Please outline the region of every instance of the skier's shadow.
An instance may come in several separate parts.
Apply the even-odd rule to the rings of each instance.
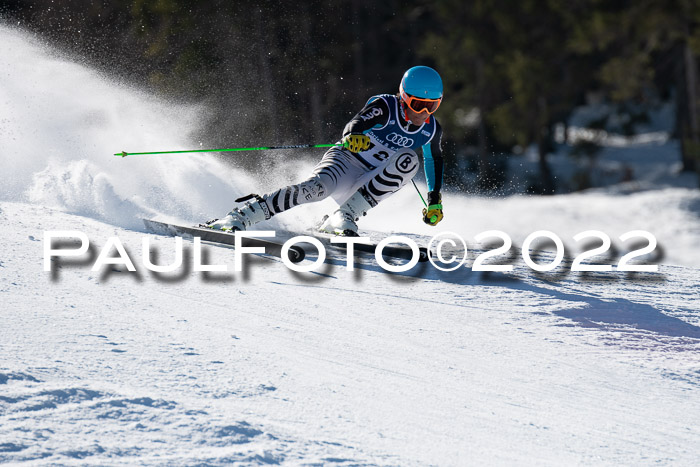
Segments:
[[[533,293],[560,301],[575,302],[584,305],[555,311],[552,314],[571,320],[579,326],[604,330],[622,327],[631,327],[641,331],[649,331],[670,337],[700,339],[700,327],[691,324],[667,314],[652,305],[636,302],[623,298],[603,299],[586,292],[573,292],[565,291],[565,286],[555,281],[546,280],[550,287],[541,287],[513,276],[493,273],[480,277],[472,277],[469,283],[482,286],[499,286]],[[658,275],[640,274],[633,279],[636,283],[648,282],[653,285],[660,280]],[[447,277],[443,276],[438,279],[447,282],[465,283],[452,276]],[[535,279],[544,280],[541,275],[532,274]],[[625,280],[612,277],[609,281],[620,281]],[[598,280],[603,281],[607,279],[598,275]],[[589,276],[588,281],[595,280]]]
[[[579,283],[590,283],[631,282],[639,284],[657,285],[666,281],[666,277],[660,273],[634,273],[622,275],[615,273],[590,273],[576,274],[575,278],[569,277],[571,273],[568,266],[564,267],[568,272],[539,273],[529,272],[533,278],[547,283],[550,287],[539,286],[508,273],[482,271],[476,272],[466,267],[447,272],[437,270],[428,263],[418,263],[423,266],[404,273],[391,273],[370,262],[356,262],[356,280],[361,280],[362,270],[380,272],[396,282],[415,281],[419,279],[435,280],[444,283],[493,287],[504,287],[549,297],[558,301],[575,302],[583,305],[551,312],[555,315],[571,320],[579,326],[604,330],[626,327],[639,331],[647,331],[673,338],[700,339],[700,327],[694,325],[669,315],[654,306],[623,298],[603,299],[586,292],[565,291],[565,286],[560,283],[564,280],[574,280]],[[505,258],[500,264],[512,262],[514,258]],[[565,258],[562,264],[570,263],[571,258]],[[344,267],[345,262],[341,260],[339,267]]]
[[[585,295],[563,291],[560,284],[557,288],[550,288],[540,287],[520,281],[515,281],[510,287],[521,290],[549,296],[557,300],[582,303],[584,306],[554,311],[553,314],[572,320],[581,327],[594,328],[605,330],[623,326],[632,327],[636,330],[649,331],[670,337],[700,339],[700,327],[691,324],[667,314],[651,305],[632,301],[624,298],[602,299],[589,294]]]

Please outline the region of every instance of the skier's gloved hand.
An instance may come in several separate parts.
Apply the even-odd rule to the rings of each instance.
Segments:
[[[427,224],[433,226],[437,225],[443,218],[443,214],[441,200],[441,194],[437,192],[432,191],[428,193],[427,199],[428,207],[423,209],[423,221]]]
[[[370,138],[363,134],[349,134],[344,136],[342,140],[343,146],[351,151],[351,152],[356,153],[369,149],[370,145]]]

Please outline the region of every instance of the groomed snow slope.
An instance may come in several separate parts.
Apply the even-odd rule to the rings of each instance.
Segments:
[[[37,460],[54,463],[145,463],[189,465],[196,463],[267,462],[423,465],[476,463],[539,464],[604,463],[614,464],[691,463],[697,459],[700,436],[700,318],[697,294],[697,270],[663,265],[661,274],[621,280],[611,275],[583,281],[577,276],[543,281],[521,266],[506,276],[469,272],[437,273],[428,268],[419,278],[386,274],[367,258],[355,274],[337,263],[319,274],[294,274],[275,258],[254,258],[244,273],[185,273],[170,279],[148,272],[139,264],[143,234],[81,217],[20,203],[2,203],[0,236],[3,246],[0,282],[3,310],[0,316],[0,395],[0,459],[6,461]],[[111,235],[120,237],[140,271],[92,273],[88,263],[58,266],[53,274],[42,272],[42,231],[55,228],[84,230],[98,251]],[[164,265],[174,258],[173,238],[150,236]],[[205,246],[211,263],[233,265],[233,249]]]
[[[254,177],[204,157],[120,159],[110,154],[122,150],[183,149],[197,144],[186,137],[200,119],[201,109],[172,105],[108,81],[19,32],[0,26],[0,246],[0,461],[57,464],[148,464],[175,465],[244,463],[441,465],[486,464],[693,464],[700,454],[700,306],[698,281],[700,196],[696,190],[671,188],[626,195],[597,193],[541,198],[483,199],[454,194],[445,196],[446,218],[440,229],[458,232],[469,241],[479,232],[498,228],[510,234],[517,246],[532,231],[549,228],[573,248],[572,235],[595,228],[612,236],[642,228],[655,234],[666,253],[659,274],[619,275],[535,274],[518,261],[514,273],[485,275],[468,271],[438,273],[431,268],[407,275],[387,274],[369,257],[354,274],[336,263],[317,273],[294,274],[274,258],[253,257],[246,273],[204,274],[186,270],[174,277],[151,274],[140,263],[142,239],[149,238],[162,263],[173,260],[175,240],[145,233],[138,218],[144,216],[193,223],[226,213],[236,195],[273,189],[304,176],[309,164]],[[79,230],[88,235],[96,255],[111,236],[120,238],[139,269],[135,274],[116,267],[92,273],[90,260],[78,264],[54,263],[54,273],[43,271],[43,237],[46,230]],[[381,237],[404,231],[423,244],[436,231],[420,224],[417,195],[405,189],[363,219],[362,227]],[[328,203],[287,212],[268,227],[299,230],[333,206]],[[233,265],[233,249],[206,245],[209,262]],[[193,245],[185,240],[188,258]]]

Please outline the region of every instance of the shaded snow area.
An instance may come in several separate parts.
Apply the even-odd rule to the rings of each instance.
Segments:
[[[357,271],[347,271],[337,250],[317,272],[294,273],[275,256],[249,255],[243,272],[234,272],[234,248],[204,244],[203,261],[229,266],[229,272],[195,272],[193,241],[184,239],[184,266],[171,273],[153,273],[142,265],[143,241],[148,240],[157,264],[169,264],[176,258],[176,239],[147,233],[140,218],[148,217],[190,225],[225,214],[239,195],[272,190],[303,178],[313,166],[294,153],[267,152],[263,170],[250,174],[206,156],[114,157],[113,152],[196,148],[201,143],[192,140],[207,109],[170,103],[107,79],[23,33],[0,25],[0,356],[0,462],[57,465],[260,465],[445,465],[696,464],[700,450],[700,191],[650,179],[641,191],[621,188],[547,197],[518,196],[490,198],[445,192],[445,219],[436,230],[421,223],[419,196],[409,186],[360,220],[361,231],[377,240],[392,234],[406,235],[425,247],[433,234],[450,231],[463,235],[471,251],[465,268],[441,273],[426,262],[405,273],[388,273],[371,256],[359,254]],[[612,264],[631,247],[618,238],[631,230],[646,230],[658,238],[659,273],[565,273],[583,247],[572,239],[577,233],[594,229],[610,235],[616,252]],[[563,265],[551,272],[537,274],[516,257],[512,273],[472,272],[474,257],[485,250],[473,237],[493,228],[511,235],[516,253],[530,232],[549,229],[562,239],[567,252]],[[89,238],[91,249],[83,257],[54,259],[44,272],[44,232],[57,230],[81,231]],[[303,233],[334,206],[331,200],[286,212],[261,228]],[[112,236],[118,238],[137,267],[135,273],[118,264],[91,271],[93,263]],[[552,251],[533,252],[541,264],[552,260]],[[305,265],[316,259],[310,249]]]

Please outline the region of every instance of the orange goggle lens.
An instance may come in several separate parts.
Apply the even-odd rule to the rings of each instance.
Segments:
[[[435,99],[428,99],[420,98],[413,96],[409,95],[402,91],[401,96],[404,101],[410,109],[417,113],[427,112],[428,114],[432,114],[437,110],[440,105],[442,100],[441,98]]]

